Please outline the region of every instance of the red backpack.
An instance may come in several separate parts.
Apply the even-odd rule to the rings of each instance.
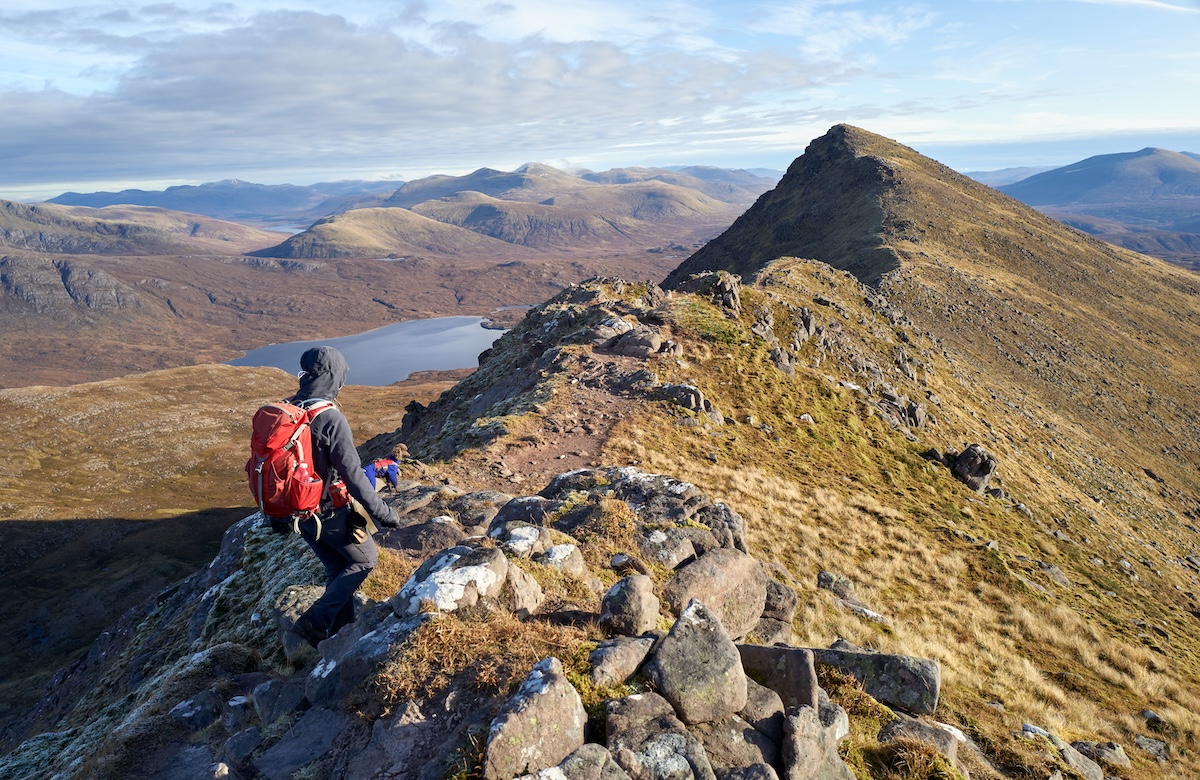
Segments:
[[[324,487],[323,480],[315,471],[312,459],[310,424],[317,415],[332,406],[332,402],[320,401],[305,409],[285,401],[261,406],[252,419],[251,455],[246,465],[249,487],[262,513],[270,520],[299,520],[301,516],[314,513],[319,507]]]

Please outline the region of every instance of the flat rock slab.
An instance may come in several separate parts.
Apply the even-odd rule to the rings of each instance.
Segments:
[[[322,708],[314,708],[305,713],[285,735],[253,762],[254,767],[269,780],[291,780],[292,775],[302,767],[322,757],[330,748],[348,724],[347,717],[338,712]]]
[[[813,651],[804,648],[739,644],[737,648],[744,668],[761,680],[763,685],[778,694],[784,706],[788,708],[806,706],[814,709],[818,708],[818,688]]]
[[[936,708],[940,692],[940,666],[933,660],[908,656],[877,653],[814,649],[813,653],[817,661],[834,667],[858,679],[868,694],[884,704],[915,714],[931,714]]]

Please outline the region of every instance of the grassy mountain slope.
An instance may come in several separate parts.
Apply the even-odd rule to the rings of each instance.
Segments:
[[[1176,388],[1191,386],[1200,321],[1200,281],[1194,273],[1101,243],[885,138],[840,125],[813,143],[775,190],[742,216],[726,233],[690,258],[667,281],[677,283],[686,272],[722,268],[751,277],[779,255],[810,257],[849,271],[896,301],[923,330],[951,343],[992,379],[990,388],[1027,413],[1057,410],[1084,421],[1104,420],[1105,435],[1097,443],[1114,462],[1129,460],[1192,485],[1200,458],[1200,402]],[[846,188],[854,176],[859,186]]]
[[[446,224],[454,225],[513,244],[539,249],[554,247],[559,248],[613,244],[628,247],[637,245],[634,237],[640,230],[635,221],[606,216],[602,213],[537,204],[502,200],[473,192],[461,192],[451,197],[423,202],[412,207],[414,212]]]
[[[67,387],[30,387],[0,390],[0,412],[8,422],[8,456],[0,466],[0,530],[6,539],[0,554],[0,585],[10,600],[0,625],[0,730],[40,696],[40,687],[57,668],[75,658],[125,610],[200,568],[213,557],[225,528],[253,511],[243,469],[248,450],[250,417],[257,406],[293,392],[295,377],[277,369],[203,365],[159,371]],[[385,388],[348,386],[338,399],[360,442],[398,427],[410,400],[429,401],[453,382],[435,375],[417,376],[398,386]]]
[[[588,184],[578,178],[548,166],[537,164],[528,164],[509,173],[487,168],[482,168],[463,176],[437,175],[410,181],[379,202],[384,207],[410,207],[422,202],[451,196],[459,192],[471,191],[508,200],[539,201],[554,192],[565,189],[575,189]]]
[[[193,252],[235,254],[272,245],[280,239],[278,234],[200,216],[150,207],[118,206],[96,209],[48,204],[28,205],[0,200],[0,249],[77,254],[109,254],[142,255]]]
[[[645,181],[625,184],[599,185],[552,197],[543,202],[550,205],[576,209],[584,209],[651,222],[678,219],[711,219],[731,216],[737,212],[736,208],[684,187],[659,181]]]
[[[378,257],[410,255],[432,252],[447,254],[494,253],[505,256],[511,253],[509,245],[485,236],[431,219],[404,208],[367,208],[353,210],[322,219],[304,231],[273,247],[253,252],[255,256],[297,258]]]

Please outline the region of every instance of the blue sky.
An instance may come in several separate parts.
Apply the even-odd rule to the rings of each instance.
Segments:
[[[699,0],[536,0],[392,2],[385,0],[125,3],[7,0],[0,9],[0,198],[31,200],[71,190],[150,188],[231,178],[274,184],[357,178],[410,178],[538,161],[564,168],[688,164],[784,169],[811,140],[841,121],[893,138],[960,170],[1064,164],[1095,154],[1134,151],[1150,145],[1200,153],[1200,0],[959,0],[936,2],[825,0],[706,2]]]

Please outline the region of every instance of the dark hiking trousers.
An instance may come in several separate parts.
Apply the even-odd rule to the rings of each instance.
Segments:
[[[357,544],[352,541],[348,520],[350,513],[347,506],[323,517],[319,539],[315,536],[318,526],[312,519],[300,523],[300,533],[323,565],[326,573],[326,591],[304,614],[314,628],[330,636],[355,619],[354,594],[376,565],[379,552],[369,534],[364,542]]]

